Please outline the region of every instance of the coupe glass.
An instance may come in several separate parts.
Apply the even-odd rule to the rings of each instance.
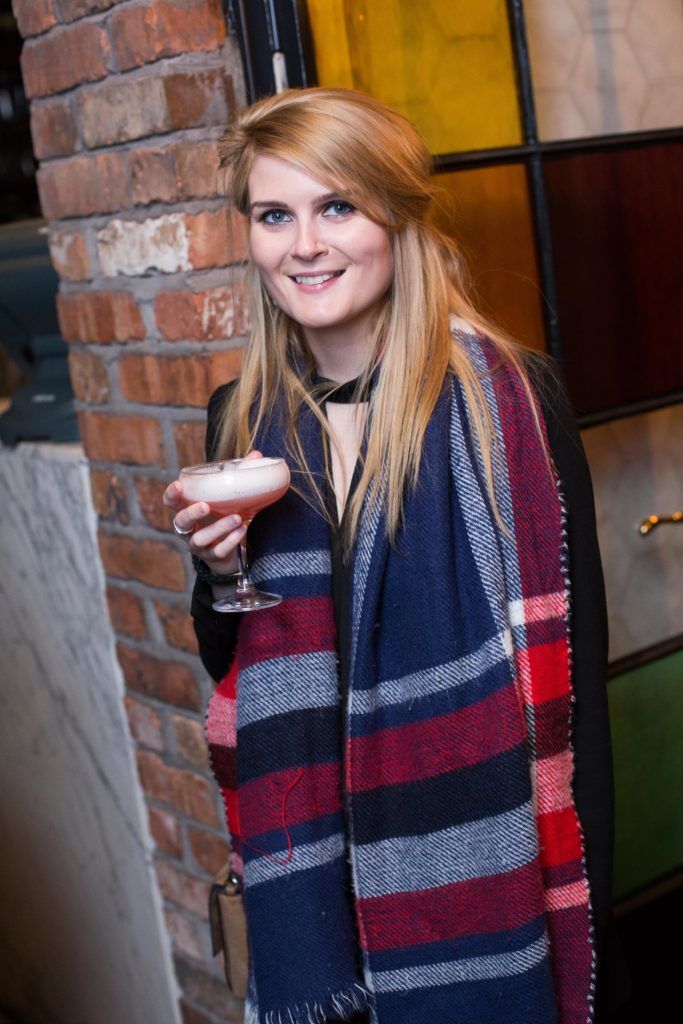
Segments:
[[[183,487],[184,498],[190,502],[206,502],[214,514],[221,516],[238,513],[247,527],[258,512],[281,498],[289,488],[290,478],[288,466],[282,458],[257,458],[225,460],[182,468],[179,475]],[[247,562],[246,534],[237,550],[239,572],[238,581],[227,594],[213,604],[214,610],[227,613],[252,611],[274,606],[281,602],[282,596],[258,591],[251,578]]]

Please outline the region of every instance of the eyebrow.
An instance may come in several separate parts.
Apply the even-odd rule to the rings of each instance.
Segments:
[[[257,207],[269,207],[281,209],[289,209],[288,204],[279,200],[260,200],[249,204],[249,212]],[[320,205],[331,200],[344,198],[337,192],[330,192],[322,195],[313,200],[313,205]]]

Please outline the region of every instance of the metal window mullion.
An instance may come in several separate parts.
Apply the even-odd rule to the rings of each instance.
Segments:
[[[546,333],[547,349],[562,364],[563,352],[557,310],[557,293],[554,266],[552,256],[552,242],[541,153],[538,148],[538,136],[531,70],[522,0],[507,0],[507,7],[514,59],[517,87],[524,137],[527,153],[525,160],[528,180],[542,300],[542,312]]]

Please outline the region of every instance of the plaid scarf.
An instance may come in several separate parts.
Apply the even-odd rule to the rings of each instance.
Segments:
[[[243,878],[250,951],[250,981],[245,1010],[246,1024],[306,1024],[347,1017],[368,1006],[373,1024],[586,1024],[593,1020],[595,954],[582,831],[573,800],[572,703],[568,559],[563,496],[549,473],[524,388],[510,367],[495,369],[496,351],[486,337],[455,333],[481,377],[504,459],[496,478],[499,508],[510,535],[498,529],[485,487],[482,461],[460,384],[448,377],[427,429],[419,485],[406,497],[404,521],[396,544],[389,547],[381,503],[365,509],[354,552],[350,687],[340,698],[328,527],[323,517],[293,492],[258,516],[250,528],[256,582],[285,596],[278,607],[243,616],[235,661],[208,705],[207,733],[213,768],[224,797],[232,843],[232,868]],[[307,411],[299,428],[314,474],[325,472],[320,428]],[[282,433],[272,424],[256,442],[268,455],[284,452]]]

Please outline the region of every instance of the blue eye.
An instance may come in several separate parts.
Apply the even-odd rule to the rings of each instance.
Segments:
[[[264,212],[259,219],[260,222],[277,225],[285,222],[289,216],[283,209],[272,209]]]
[[[325,208],[326,213],[329,211],[336,217],[346,216],[354,211],[356,209],[349,203],[342,200],[334,200],[327,204]]]

